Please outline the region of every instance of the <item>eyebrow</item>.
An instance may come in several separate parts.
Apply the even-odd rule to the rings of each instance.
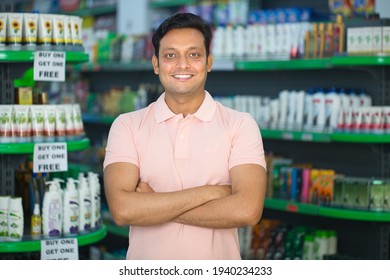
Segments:
[[[169,47],[161,49],[161,51],[173,51],[178,50],[177,48]],[[203,48],[194,46],[189,48],[187,49],[189,50],[203,50],[201,49]]]

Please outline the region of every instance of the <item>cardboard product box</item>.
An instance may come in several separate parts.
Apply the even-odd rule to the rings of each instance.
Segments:
[[[377,211],[383,211],[384,207],[385,191],[385,186],[390,187],[386,181],[382,180],[377,180],[373,179],[371,182],[370,187],[370,201],[369,206],[370,210]]]
[[[267,197],[272,198],[272,197],[276,198],[280,198],[281,186],[283,181],[281,180],[284,179],[280,176],[281,168],[284,167],[290,166],[292,164],[292,160],[284,158],[270,157],[269,161],[267,163]]]
[[[368,209],[369,205],[369,192],[370,180],[366,178],[361,178],[349,177],[344,180],[343,202],[343,206],[347,208],[356,209]]]
[[[390,52],[390,26],[383,26],[382,29],[382,51],[389,54]]]
[[[281,183],[279,191],[278,198],[281,199],[289,200],[290,198],[291,189],[292,181],[292,167],[289,167],[285,166],[280,168],[280,181]]]
[[[366,178],[361,179],[357,180],[355,190],[355,199],[354,208],[358,209],[367,210],[369,209],[370,201],[370,188],[371,180]]]
[[[336,175],[334,179],[333,186],[333,194],[331,204],[332,207],[343,207],[343,199],[344,193],[343,195],[344,189],[344,179],[345,179],[343,175]]]
[[[390,211],[390,180],[386,180],[386,184],[384,186],[384,193],[383,206],[383,210],[386,211]]]
[[[325,206],[330,206],[333,198],[334,178],[336,174],[337,173],[333,170],[321,170],[320,177],[321,175],[321,183],[319,191],[319,204]]]
[[[318,204],[319,200],[319,195],[321,184],[321,171],[318,169],[311,169],[310,176],[309,198],[309,203],[316,204]]]
[[[302,169],[298,167],[293,167],[291,173],[292,171],[291,178],[291,183],[290,196],[289,194],[290,200],[296,201],[299,201],[301,196],[302,186]]]

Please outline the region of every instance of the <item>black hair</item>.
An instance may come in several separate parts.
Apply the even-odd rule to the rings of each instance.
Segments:
[[[212,36],[211,25],[206,21],[199,16],[195,15],[191,13],[177,13],[163,21],[153,34],[152,41],[154,48],[154,52],[157,58],[159,54],[160,42],[165,35],[170,31],[176,29],[191,28],[199,30],[203,34],[206,51],[206,55],[208,56],[210,52],[210,47]]]

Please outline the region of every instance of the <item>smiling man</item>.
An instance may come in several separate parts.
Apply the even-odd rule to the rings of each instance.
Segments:
[[[205,89],[207,74],[211,71],[213,63],[210,47],[212,36],[211,27],[198,16],[188,13],[178,13],[167,19],[156,30],[152,39],[155,51],[152,61],[154,72],[159,78],[164,90],[157,101],[140,110],[120,115],[112,125],[109,134],[104,165],[104,185],[109,208],[115,222],[120,225],[130,225],[127,259],[241,259],[237,227],[257,224],[262,214],[266,184],[266,167],[262,140],[256,121],[248,114],[232,110],[215,101]]]

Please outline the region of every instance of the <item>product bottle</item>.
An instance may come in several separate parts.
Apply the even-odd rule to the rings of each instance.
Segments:
[[[24,220],[22,202],[22,198],[20,197],[11,197],[9,201],[8,216],[8,241],[19,241],[21,240],[23,236],[24,226]]]
[[[332,23],[328,23],[324,37],[324,57],[329,57],[333,55],[333,25]]]
[[[323,23],[319,23],[319,29],[317,34],[316,49],[316,56],[317,58],[321,58],[324,57],[324,53],[325,37],[325,24]]]
[[[81,231],[90,230],[91,228],[91,192],[87,182],[86,178],[82,176],[79,176],[79,190],[78,188],[79,196],[80,209],[79,224],[79,230]]]
[[[88,174],[88,183],[90,188],[91,196],[91,227],[94,228],[98,227],[100,224],[100,185],[98,180],[98,176],[96,173],[90,172]]]
[[[52,181],[48,181],[45,183],[49,185],[49,190],[45,193],[43,201],[42,220],[43,229],[43,233],[45,236],[56,237],[61,235],[62,231],[63,204],[62,197],[59,190],[59,182]]]
[[[33,239],[39,239],[42,231],[42,218],[40,214],[40,208],[38,203],[37,203],[34,205],[34,209],[33,214],[31,217],[31,235]]]
[[[8,212],[10,196],[0,196],[0,241],[7,241],[8,237]]]
[[[342,15],[338,14],[336,18],[336,22],[334,23],[333,34],[333,53],[340,53],[344,51],[345,41],[345,28]]]
[[[79,182],[70,177],[67,180],[67,184],[64,193],[64,201],[63,224],[63,230],[65,235],[77,234],[79,230],[79,215],[80,213],[79,194],[74,183]]]

